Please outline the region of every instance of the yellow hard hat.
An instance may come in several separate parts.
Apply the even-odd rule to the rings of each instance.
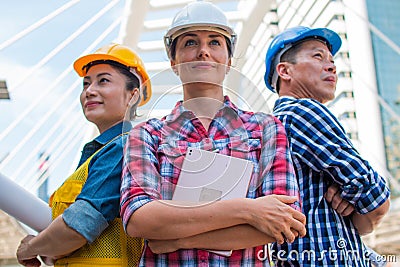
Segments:
[[[109,60],[114,61],[131,68],[131,72],[140,76],[141,90],[142,97],[139,106],[146,104],[150,99],[152,94],[151,85],[149,77],[144,67],[144,65],[140,57],[131,49],[125,46],[118,44],[110,44],[97,49],[93,54],[89,54],[81,57],[76,60],[73,65],[74,69],[80,77],[84,77],[86,74],[86,66],[90,63],[95,61],[104,60]]]

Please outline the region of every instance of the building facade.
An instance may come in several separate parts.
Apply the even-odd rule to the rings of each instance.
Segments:
[[[400,8],[400,2],[395,0],[388,0],[382,1],[378,4],[375,0],[366,0],[367,11],[369,20],[374,26],[383,32],[372,31],[371,35],[377,83],[378,94],[385,102],[386,106],[382,105],[380,107],[387,164],[387,168],[393,177],[400,178],[400,77],[398,74],[400,70],[399,61],[400,63],[400,19],[398,15]]]

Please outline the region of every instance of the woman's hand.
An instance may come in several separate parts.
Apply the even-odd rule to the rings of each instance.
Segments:
[[[41,266],[41,263],[37,257],[37,256],[39,256],[34,253],[29,245],[29,241],[34,238],[36,237],[32,235],[29,235],[22,239],[16,253],[18,261],[21,265],[31,267],[36,267]]]
[[[148,245],[152,252],[156,254],[170,253],[175,251],[179,249],[177,242],[177,239],[172,239],[174,240],[148,240]]]
[[[291,207],[289,205],[298,201],[297,197],[282,195],[269,195],[267,196],[261,197],[254,199],[255,203],[251,209],[252,211],[250,216],[252,216],[250,224],[260,231],[274,238],[279,244],[283,244],[285,241],[292,243],[296,237],[303,237],[306,233],[305,222],[306,224],[306,219],[305,215]]]

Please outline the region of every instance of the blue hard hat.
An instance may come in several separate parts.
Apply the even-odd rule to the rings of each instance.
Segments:
[[[326,41],[327,45],[331,52],[333,56],[334,56],[341,46],[342,42],[338,34],[333,31],[326,28],[317,28],[313,29],[303,26],[292,27],[276,35],[270,44],[265,58],[266,70],[264,77],[265,83],[268,89],[275,93],[276,93],[276,86],[278,78],[276,71],[276,66],[280,61],[280,59],[284,52],[285,52],[296,43],[307,38],[312,38],[312,37]]]

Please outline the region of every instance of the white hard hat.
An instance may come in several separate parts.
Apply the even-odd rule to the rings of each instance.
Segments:
[[[177,13],[174,18],[170,27],[164,37],[164,43],[169,57],[171,57],[170,50],[173,40],[184,33],[195,30],[204,30],[215,31],[224,35],[230,40],[230,44],[231,54],[233,54],[236,40],[236,35],[234,31],[230,26],[226,17],[222,10],[210,2],[199,1],[190,3]]]

